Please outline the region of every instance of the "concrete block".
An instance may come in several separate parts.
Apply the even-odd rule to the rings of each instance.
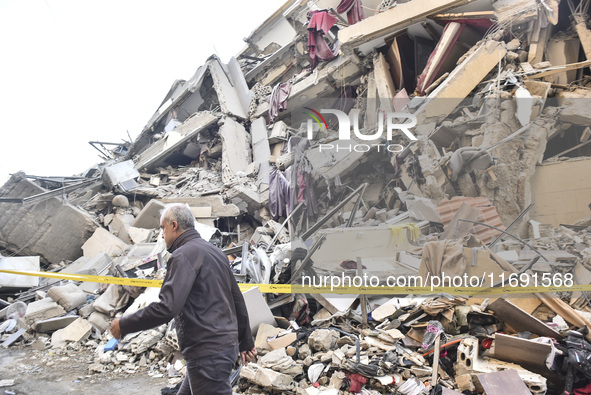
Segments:
[[[175,198],[165,198],[160,200],[161,202],[166,204],[171,203],[187,203],[190,207],[206,206],[210,206],[212,210],[212,216],[219,217],[235,217],[240,215],[240,210],[235,204],[226,204],[220,195],[208,195],[206,196],[202,196],[198,198],[185,197]]]
[[[232,80],[234,89],[240,100],[242,109],[247,113],[252,98],[252,94],[245,79],[244,75],[242,71],[239,63],[235,57],[232,57],[229,62],[227,66]]]
[[[313,350],[318,351],[328,351],[334,349],[337,341],[340,337],[338,332],[333,330],[323,329],[318,329],[311,333],[308,339],[308,344]]]
[[[271,369],[265,368],[255,363],[250,363],[249,365],[242,368],[240,375],[241,377],[246,379],[251,382],[266,388],[273,388],[274,390],[285,391],[290,391],[293,387],[293,378],[291,376],[277,372]]]
[[[272,338],[276,337],[279,333],[283,331],[283,329],[274,326],[266,323],[261,323],[258,328],[256,334],[255,343],[255,347],[258,349],[267,350],[271,350],[271,348],[267,341],[268,338]]]
[[[274,144],[282,142],[287,140],[287,125],[282,121],[278,121],[274,123],[274,124],[270,134],[268,138],[268,143],[270,144]]]
[[[68,326],[53,333],[51,341],[52,346],[57,347],[63,347],[69,342],[77,342],[87,338],[90,334],[92,330],[92,325],[86,320],[82,318],[78,318]]]
[[[260,193],[247,186],[238,184],[227,190],[226,195],[232,203],[239,207],[242,212],[248,212],[252,213],[268,204],[269,194],[268,190],[264,192]]]
[[[132,226],[137,228],[152,229],[158,229],[160,226],[160,222],[161,212],[165,207],[166,205],[158,200],[152,199],[148,203],[142,210],[135,220],[131,225]]]
[[[99,333],[104,333],[110,326],[110,317],[107,315],[99,312],[97,311],[93,311],[88,318],[88,322],[95,328],[96,328],[101,332]]]
[[[40,260],[39,256],[31,256],[29,257],[0,257],[0,269],[4,270],[25,271],[40,271]],[[36,277],[4,273],[0,273],[0,287],[6,287],[25,288],[38,287],[40,278]]]
[[[147,229],[130,226],[127,230],[127,232],[131,241],[130,242],[134,244],[144,243],[150,241],[154,233],[154,229]]]
[[[64,315],[66,311],[54,301],[50,298],[46,298],[41,300],[29,303],[24,317],[25,322],[27,325],[31,325],[35,322]]]
[[[81,256],[81,247],[86,240],[98,226],[94,221],[93,217],[86,212],[67,203],[56,197],[52,197],[36,204],[28,204],[0,203],[0,247],[12,252],[19,251],[19,255],[40,256],[40,262],[58,264],[63,260],[74,260]],[[3,197],[23,198],[39,194],[47,191],[24,178],[15,175],[3,186]]]
[[[124,242],[131,245],[132,241],[128,233],[128,229],[135,220],[134,216],[130,214],[115,214],[109,228],[111,232]]]
[[[100,275],[106,273],[109,269],[113,260],[108,254],[102,252],[92,257],[82,257],[77,260],[60,271],[62,273],[81,274],[96,275]]]
[[[67,315],[69,316],[57,317],[48,319],[46,320],[38,321],[31,327],[37,332],[44,333],[48,333],[64,328],[79,318],[79,316],[75,315]]]
[[[59,305],[50,298],[46,298],[36,301],[37,302],[32,302],[27,305],[27,311],[25,314],[24,319],[26,324],[30,325],[37,321],[45,320],[49,318],[58,317],[67,313],[63,308],[63,307]]]
[[[111,284],[103,294],[96,299],[93,306],[96,311],[112,316],[118,307],[123,304],[122,299],[127,295],[121,286],[115,284]]]
[[[240,172],[246,173],[247,167],[252,161],[252,156],[250,148],[250,135],[246,133],[246,129],[242,125],[230,118],[226,117],[220,121],[222,124],[219,130],[219,134],[222,140],[223,151],[222,154],[222,181],[229,182]]]
[[[85,292],[72,283],[70,283],[63,286],[57,286],[53,287],[47,292],[47,296],[51,298],[61,306],[67,311],[70,311],[82,305],[86,302],[87,298]]]
[[[97,275],[103,275],[107,274],[114,259],[107,254],[102,252],[91,258],[87,257],[82,257],[77,260],[60,271],[62,273]],[[87,293],[95,293],[100,287],[100,283],[88,282],[84,282],[77,287]]]
[[[92,303],[91,305],[90,303],[82,307],[78,310],[79,315],[83,318],[88,318],[89,315],[94,311],[94,307]]]
[[[128,161],[121,162],[105,168],[103,172],[102,178],[107,187],[111,188],[115,186],[120,186],[126,191],[138,185],[134,180],[140,176],[132,160],[126,160]]]
[[[110,256],[121,256],[129,247],[129,245],[103,228],[97,228],[93,234],[82,246],[84,256],[89,257],[94,257],[101,253],[106,253]]]

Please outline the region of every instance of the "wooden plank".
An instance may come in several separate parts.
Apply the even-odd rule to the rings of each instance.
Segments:
[[[507,323],[514,329],[520,332],[523,331],[529,331],[538,335],[550,337],[558,339],[563,339],[562,335],[546,325],[541,321],[524,311],[520,308],[502,298],[498,298],[494,302],[490,304],[488,308],[493,311],[498,318]]]
[[[513,369],[503,370],[503,371],[479,374],[476,376],[485,392],[488,395],[505,395],[509,393],[512,395],[531,395],[531,392],[520,377],[517,371]]]
[[[544,371],[546,358],[553,348],[548,344],[539,343],[529,340],[503,334],[496,332],[494,345],[495,358],[505,361],[519,364],[537,373]]]

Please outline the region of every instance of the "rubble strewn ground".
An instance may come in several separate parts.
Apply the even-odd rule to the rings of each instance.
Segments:
[[[225,250],[238,283],[261,285],[245,292],[258,352],[257,361],[236,370],[233,380],[235,393],[345,394],[502,393],[529,394],[591,393],[591,305],[586,286],[591,283],[591,150],[589,1],[433,1],[321,0],[314,3],[288,2],[247,38],[247,48],[226,64],[212,55],[190,80],[176,82],[136,140],[112,148],[99,147],[104,162],[75,177],[46,177],[17,173],[0,190],[0,270],[55,272],[55,279],[0,273],[0,311],[3,361],[26,358],[17,368],[2,366],[2,385],[35,394],[26,383],[38,372],[49,377],[58,370],[70,370],[67,389],[89,393],[108,384],[127,389],[141,377],[152,377],[140,392],[151,393],[155,385],[174,387],[186,373],[172,324],[130,335],[114,345],[107,328],[114,317],[131,313],[158,298],[158,288],[67,280],[67,274],[162,280],[168,255],[159,230],[160,209],[170,202],[188,203],[195,215],[197,229],[204,238]],[[347,287],[342,293],[314,290],[309,286]],[[275,293],[282,284],[303,292]],[[498,288],[478,295],[476,288]]]

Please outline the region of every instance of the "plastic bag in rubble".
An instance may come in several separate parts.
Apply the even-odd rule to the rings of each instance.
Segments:
[[[427,328],[425,333],[423,337],[422,348],[427,349],[431,347],[435,342],[437,336],[441,334],[442,337],[445,338],[444,329],[440,321],[433,320],[428,322]]]

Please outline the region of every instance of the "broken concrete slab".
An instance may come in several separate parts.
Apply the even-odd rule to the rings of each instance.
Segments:
[[[541,336],[545,336],[557,339],[561,339],[562,335],[533,316],[527,313],[517,306],[506,300],[501,298],[498,298],[487,307],[494,312],[496,316],[507,324],[516,331],[530,331]]]
[[[250,148],[251,142],[251,136],[246,133],[246,129],[239,123],[228,117],[225,117],[220,121],[221,125],[219,130],[219,134],[222,140],[223,147],[222,158],[222,180],[227,183],[240,173],[246,174],[247,167],[252,161],[252,156]]]
[[[252,333],[256,334],[260,325],[263,323],[271,325],[276,325],[275,319],[267,303],[263,298],[261,293],[258,287],[253,287],[242,293],[247,309]]]
[[[250,131],[251,131],[253,151],[253,160],[258,166],[258,172],[257,179],[259,183],[269,184],[270,174],[271,167],[269,161],[271,153],[267,136],[267,129],[265,119],[261,117],[256,119],[252,122]],[[264,188],[259,187],[259,190],[263,190]]]
[[[51,318],[46,320],[36,321],[32,328],[34,331],[42,333],[48,333],[64,328],[79,318],[79,316],[75,315],[67,315],[67,316]]]
[[[53,333],[51,341],[52,346],[60,348],[65,346],[69,342],[77,342],[87,338],[90,334],[92,330],[92,325],[88,321],[80,317],[70,324],[68,326]]]
[[[255,363],[249,363],[248,366],[243,367],[240,373],[240,377],[244,378],[249,381],[266,388],[273,388],[274,390],[285,391],[290,391],[294,385],[292,376],[280,373],[268,368],[265,368]]]
[[[124,290],[121,286],[114,284],[110,284],[107,288],[107,290],[96,299],[94,303],[94,309],[99,312],[112,316],[114,312],[121,308],[125,306],[127,300],[129,300],[129,296]]]
[[[400,31],[421,20],[450,8],[459,6],[469,2],[465,0],[448,0],[440,1],[435,3],[428,0],[414,0],[411,2],[400,4],[395,7],[366,19],[339,31],[339,40],[341,43],[341,48],[347,53],[353,49],[376,40],[375,46],[381,46],[384,37]],[[367,50],[371,52],[372,47]]]
[[[165,208],[165,204],[155,199],[151,199],[144,207],[131,226],[138,228],[149,229],[159,229],[160,225],[161,211]]]
[[[325,64],[323,68],[313,73],[307,75],[292,86],[287,103],[287,109],[283,111],[279,114],[279,119],[286,119],[291,114],[293,110],[301,108],[301,104],[306,102],[311,98],[323,98],[335,93],[337,89],[342,87],[359,77],[361,73],[360,62],[359,58],[353,54],[343,56],[339,56],[333,60]],[[258,106],[253,117],[260,117],[265,116],[269,109],[269,103],[266,101]],[[334,77],[345,76],[344,79]]]
[[[116,213],[109,225],[109,230],[120,239],[124,242],[128,244],[133,243],[129,235],[128,230],[131,225],[135,220],[135,217],[131,214],[122,214]]]
[[[106,253],[102,252],[91,258],[87,257],[81,257],[71,264],[62,269],[60,273],[82,274],[93,275],[106,275],[110,268],[114,259]],[[93,293],[100,287],[100,283],[84,282],[78,286],[82,291],[89,293]]]
[[[590,107],[591,103],[591,93],[585,90],[577,89],[572,92],[562,92],[557,95],[561,108],[560,116],[559,117],[560,121],[575,124],[575,125],[588,126],[591,124],[591,111]]]
[[[0,257],[0,269],[4,270],[21,271],[40,271],[40,256],[32,256],[30,257]],[[5,273],[0,273],[0,287],[29,288],[39,286],[39,278],[37,277],[13,274]]]
[[[436,89],[429,94],[425,102],[414,114],[417,118],[417,124],[422,124],[426,123],[428,118],[443,119],[451,113],[461,102],[484,78],[498,63],[501,58],[505,55],[506,51],[503,43],[491,40],[477,45],[476,49],[465,58]]]
[[[542,374],[546,367],[546,360],[548,355],[552,350],[552,346],[549,344],[499,333],[495,333],[495,338],[494,357],[500,360],[518,364],[534,372]]]
[[[230,73],[228,67],[222,63],[217,56],[212,56],[208,61],[209,65],[209,69],[213,82],[213,87],[216,92],[221,110],[225,113],[234,115],[243,119],[247,119],[248,106],[250,102],[247,97],[242,98],[242,94],[248,96],[249,93],[244,76],[240,69],[236,64],[231,68],[234,72]],[[235,59],[229,63],[237,63]]]
[[[51,299],[52,298],[47,297],[38,301],[32,302],[27,305],[27,309],[24,318],[26,324],[31,325],[37,321],[39,321],[64,315],[66,312],[60,305]]]
[[[149,170],[162,165],[167,165],[166,160],[178,151],[182,151],[192,138],[197,136],[204,130],[213,125],[219,118],[209,112],[203,112],[198,112],[188,118],[180,125],[172,131],[168,132],[165,137],[149,146],[146,150],[141,153],[137,165],[138,170]]]
[[[130,246],[103,228],[97,228],[91,237],[81,246],[85,257],[94,257],[102,253],[106,253],[110,256],[121,256]]]
[[[10,251],[19,251],[19,255],[28,256],[40,255],[41,262],[58,264],[63,260],[75,260],[81,255],[81,246],[98,226],[91,215],[84,211],[67,203],[55,196],[40,203],[26,205],[11,203],[0,203],[0,221],[3,225],[0,229],[0,247]],[[23,198],[44,192],[46,190],[16,174],[2,187],[2,197],[8,197]]]
[[[130,243],[135,244],[139,244],[147,242],[151,240],[154,233],[154,229],[147,229],[130,226],[127,228],[127,232],[130,239]]]
[[[238,184],[227,190],[226,195],[231,202],[235,205],[243,212],[253,213],[258,210],[267,205],[269,197],[269,189],[261,193],[247,186]]]
[[[258,349],[267,350],[271,350],[271,346],[268,343],[267,338],[275,338],[279,333],[283,332],[283,329],[275,327],[274,325],[268,324],[263,322],[259,324],[256,334],[255,343],[255,347]]]

